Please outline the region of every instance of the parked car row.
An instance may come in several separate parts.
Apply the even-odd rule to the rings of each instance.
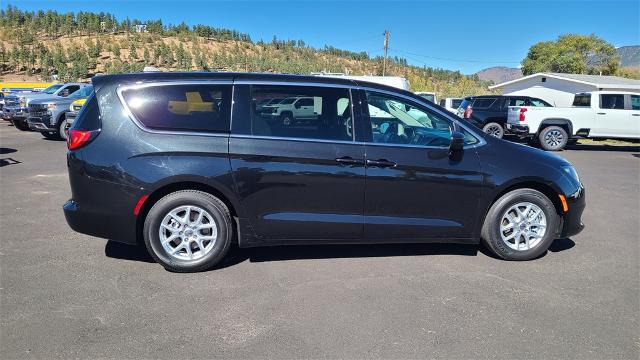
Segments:
[[[12,93],[4,97],[4,104],[2,108],[2,118],[11,122],[18,129],[24,131],[39,131],[46,139],[66,139],[68,130],[71,122],[67,115],[74,111],[72,104],[75,100],[85,99],[93,92],[92,84],[78,83],[61,83],[52,85],[41,91]]]
[[[568,108],[558,108],[539,98],[527,96],[511,95],[494,95],[472,96],[462,98],[445,98],[440,101],[440,106],[466,120],[493,137],[502,138],[507,134],[528,140],[529,144],[539,146],[546,150],[555,151],[562,150],[565,146],[582,138],[636,140],[640,140],[640,93],[620,91],[594,91],[576,94],[573,106]],[[435,99],[435,93],[415,92],[428,100]]]

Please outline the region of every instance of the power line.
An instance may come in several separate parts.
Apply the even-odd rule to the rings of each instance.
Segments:
[[[420,54],[400,50],[393,48],[388,49],[400,54],[400,55],[405,54],[422,57],[422,58],[438,60],[445,61],[459,62],[480,63],[494,64],[499,63],[507,63],[520,64],[522,61],[495,61],[473,60],[468,60],[448,58],[437,57]]]

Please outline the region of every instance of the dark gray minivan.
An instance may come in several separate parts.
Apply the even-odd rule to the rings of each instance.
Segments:
[[[493,138],[440,107],[409,92],[377,84],[337,78],[260,74],[206,73],[145,73],[93,77],[94,94],[89,98],[68,134],[68,167],[72,197],[64,206],[65,217],[74,231],[132,244],[143,244],[158,262],[171,271],[197,271],[212,268],[224,257],[232,243],[245,247],[285,244],[325,244],[417,242],[483,243],[499,257],[509,260],[530,260],[542,255],[556,238],[571,236],[582,231],[581,215],[585,205],[584,189],[573,166],[556,155]]]

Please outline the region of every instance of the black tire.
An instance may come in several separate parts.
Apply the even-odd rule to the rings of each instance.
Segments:
[[[31,131],[31,130],[25,120],[11,120],[12,123],[16,129],[23,131]]]
[[[555,207],[549,198],[540,192],[532,189],[525,188],[514,190],[504,195],[493,204],[487,214],[482,228],[481,237],[485,246],[501,259],[516,261],[524,261],[534,259],[546,252],[551,244],[556,238],[560,220]],[[540,241],[530,249],[526,250],[515,250],[505,244],[500,233],[500,227],[503,215],[514,205],[523,202],[528,202],[536,205],[541,209],[545,216],[547,221],[546,230]]]
[[[60,140],[60,138],[56,132],[41,132],[41,135],[45,138],[49,140]]]
[[[63,116],[60,120],[60,122],[58,126],[58,132],[57,132],[60,139],[66,141],[68,137],[68,128],[66,118]]]
[[[549,126],[541,130],[538,138],[541,148],[548,151],[559,151],[563,149],[567,144],[569,137],[566,130],[559,126]]]
[[[195,190],[183,190],[166,195],[155,203],[148,213],[144,223],[143,233],[145,245],[150,255],[167,270],[175,272],[196,272],[211,269],[225,256],[229,249],[234,235],[233,224],[229,209],[221,200],[208,193]],[[187,261],[171,257],[164,249],[160,242],[160,226],[163,219],[171,210],[183,205],[195,205],[205,210],[212,216],[217,228],[217,237],[211,251],[199,259]]]
[[[482,130],[486,133],[497,138],[503,138],[504,136],[504,130],[503,126],[499,123],[493,122],[489,122],[483,126]]]
[[[292,125],[294,121],[293,114],[290,112],[283,112],[280,117],[281,121],[281,124],[284,126],[288,126]]]

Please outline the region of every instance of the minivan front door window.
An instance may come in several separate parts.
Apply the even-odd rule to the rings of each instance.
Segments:
[[[399,144],[425,146],[445,147],[449,146],[452,130],[452,123],[441,116],[418,107],[414,104],[392,96],[367,91],[366,93],[374,143]]]

